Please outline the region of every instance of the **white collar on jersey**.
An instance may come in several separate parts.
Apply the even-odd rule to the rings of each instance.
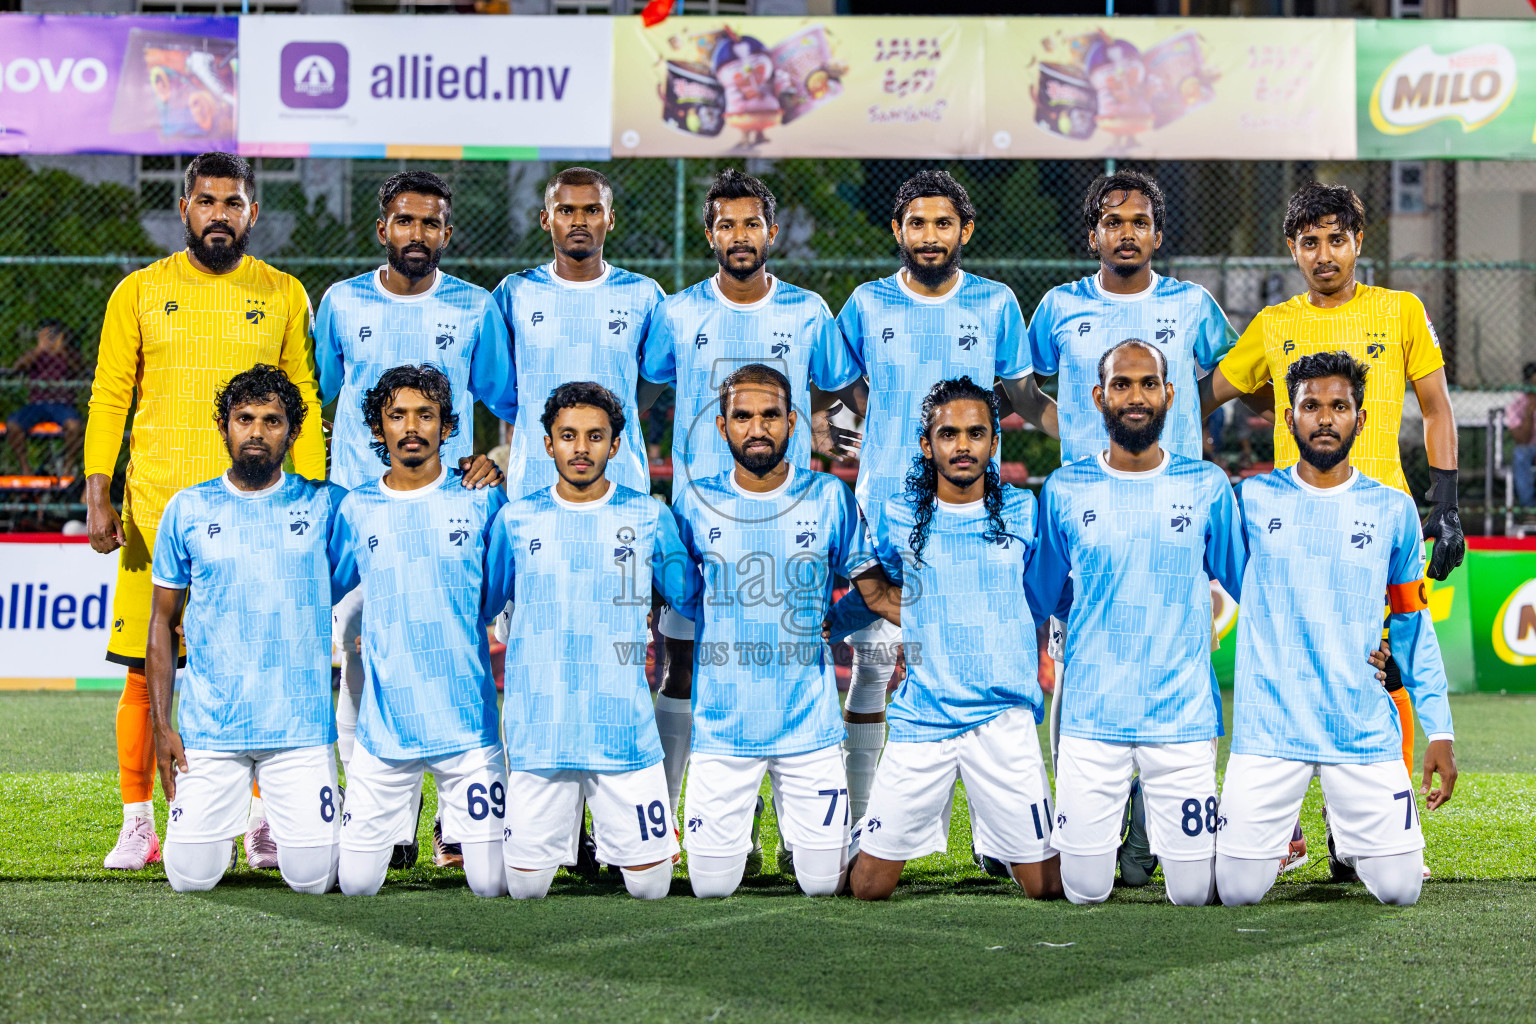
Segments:
[[[895,275],[898,287],[903,294],[913,301],[922,304],[934,305],[941,304],[950,300],[963,288],[965,281],[965,271],[957,270],[954,282],[951,288],[942,295],[938,296],[929,296],[918,293],[911,288],[906,279],[906,269],[897,270]]]
[[[225,488],[230,494],[243,499],[256,499],[270,496],[283,486],[287,475],[280,469],[277,481],[269,486],[256,491],[243,490],[237,487],[229,478],[227,470],[220,478]]]
[[[1099,464],[1103,470],[1111,476],[1122,479],[1146,479],[1159,475],[1165,471],[1171,462],[1171,456],[1168,449],[1162,449],[1162,459],[1158,465],[1150,470],[1136,471],[1130,471],[1118,470],[1110,466],[1107,459],[1107,450],[1101,451],[1096,457]]]
[[[1357,467],[1351,466],[1351,472],[1349,478],[1343,483],[1328,488],[1324,488],[1309,484],[1302,479],[1298,471],[1298,467],[1293,465],[1288,471],[1293,481],[1305,491],[1312,494],[1322,496],[1334,495],[1341,493],[1354,485],[1361,475]]]
[[[797,468],[790,463],[785,480],[777,487],[772,490],[764,492],[755,492],[747,490],[737,481],[734,466],[728,477],[732,488],[740,496],[757,500],[770,500],[778,497],[786,493],[797,475]]]
[[[602,261],[602,271],[598,277],[588,281],[575,281],[561,277],[556,271],[554,261],[545,265],[552,280],[564,287],[574,289],[581,289],[594,288],[603,284],[608,278],[612,269],[611,265],[605,261]]]
[[[616,491],[616,484],[611,480],[605,480],[607,487],[605,492],[600,498],[583,502],[576,502],[565,499],[557,492],[557,485],[550,485],[549,492],[556,504],[563,508],[576,511],[584,511],[597,509],[610,503]]]
[[[1126,294],[1111,292],[1104,288],[1100,280],[1101,271],[1096,271],[1091,275],[1094,289],[1099,297],[1109,301],[1118,302],[1138,302],[1150,297],[1156,290],[1161,278],[1155,271],[1150,271],[1151,277],[1149,286],[1140,292]]]
[[[725,297],[719,286],[718,273],[709,279],[711,288],[716,298],[727,307],[734,310],[745,312],[754,312],[763,308],[771,301],[776,291],[778,279],[775,275],[768,274],[769,282],[768,292],[760,299],[751,303],[737,303]]]
[[[384,480],[382,475],[379,480],[379,490],[387,497],[394,500],[413,500],[426,496],[441,487],[449,475],[449,467],[445,462],[437,479],[424,487],[411,490],[398,490],[390,487]]]
[[[440,286],[444,276],[440,269],[434,269],[434,277],[433,282],[426,292],[414,295],[399,295],[385,289],[381,282],[380,275],[385,270],[387,265],[382,265],[370,275],[374,288],[379,295],[391,301],[406,303],[413,303],[423,301],[433,296]]]
[[[937,510],[947,513],[960,515],[973,514],[984,510],[985,498],[975,500],[971,502],[957,503],[952,503],[935,498],[935,506]]]

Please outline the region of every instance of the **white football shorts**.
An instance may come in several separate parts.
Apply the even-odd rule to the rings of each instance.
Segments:
[[[748,757],[694,752],[691,757],[684,800],[684,847],[690,854],[723,858],[744,855],[752,849],[751,831],[755,805],[765,771],[769,774],[780,834],[792,850],[832,851],[847,847],[850,831],[846,778],[841,743],[805,753],[780,757]]]
[[[1177,743],[1129,744],[1061,736],[1058,747],[1054,849],[1074,855],[1091,856],[1116,850],[1121,842],[1121,829],[1133,774],[1139,771],[1143,790],[1147,830],[1153,854],[1174,861],[1202,861],[1214,856],[1218,818],[1215,740],[1203,740]]]
[[[176,774],[176,799],[171,806],[166,841],[204,843],[224,840],[246,833],[254,779],[259,786],[267,819],[277,845],[294,848],[328,846],[338,841],[340,801],[332,746],[327,744],[277,750],[234,752],[185,750],[190,771]]]
[[[386,760],[374,756],[359,744],[348,767],[341,833],[341,848],[355,852],[373,852],[412,841],[416,824],[414,809],[424,772],[431,772],[436,781],[445,842],[486,842],[502,840],[506,815],[506,770],[502,747],[498,744],[432,759]]]
[[[860,852],[885,860],[904,861],[946,850],[948,837],[947,809],[956,776],[964,783],[970,812],[973,844],[977,852],[1010,864],[1035,863],[1052,857],[1050,792],[1032,710],[1017,706],[960,735],[943,740],[919,742],[888,742],[881,755],[865,819],[860,825]]]
[[[508,776],[503,855],[508,867],[537,870],[575,863],[583,802],[590,808],[597,859],[602,863],[624,867],[636,867],[668,860],[679,850],[663,766],[659,763],[632,771],[589,771],[577,770],[511,771]]]
[[[1401,758],[1366,764],[1322,764],[1256,755],[1234,754],[1229,758],[1222,786],[1217,850],[1227,856],[1245,859],[1277,858],[1285,854],[1307,789],[1315,776],[1320,780],[1337,854],[1341,857],[1384,857],[1421,850],[1424,846],[1415,788]]]

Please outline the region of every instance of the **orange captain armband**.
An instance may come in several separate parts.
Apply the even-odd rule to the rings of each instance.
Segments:
[[[1406,614],[1422,610],[1428,607],[1428,591],[1426,579],[1388,585],[1388,602],[1391,614]]]

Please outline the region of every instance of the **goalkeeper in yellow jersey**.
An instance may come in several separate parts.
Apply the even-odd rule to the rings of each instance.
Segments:
[[[128,276],[113,292],[105,315],[84,443],[88,534],[95,551],[120,553],[107,660],[129,667],[115,725],[125,821],[105,868],[138,870],[160,858],[152,807],[155,758],[144,669],[152,591],[151,560],[157,527],[169,498],[180,489],[215,477],[229,468],[229,455],[211,414],[216,390],[235,374],[258,363],[278,365],[298,387],[309,412],[291,453],[297,473],[316,480],[325,478],[325,455],[309,327],[309,300],[299,281],[244,253],[257,215],[253,173],[246,160],[213,151],[195,157],[186,168],[180,207],[187,248]],[[276,866],[276,853],[256,805],[246,855],[252,866]],[[131,408],[132,417],[125,497],[121,520],[110,503],[109,490]]]
[[[1411,383],[1423,414],[1425,446],[1433,480],[1425,497],[1433,506],[1423,525],[1424,538],[1436,540],[1426,575],[1442,581],[1464,560],[1465,543],[1458,512],[1456,428],[1440,346],[1421,300],[1410,293],[1356,282],[1355,269],[1363,238],[1365,214],[1362,202],[1349,187],[1310,182],[1290,199],[1283,226],[1287,243],[1309,290],[1259,312],[1215,370],[1201,382],[1202,418],[1236,396],[1255,409],[1272,405],[1276,414],[1274,446],[1276,468],[1293,466],[1299,458],[1296,442],[1284,422],[1286,390],[1272,388],[1296,359],[1321,352],[1344,351],[1369,368],[1364,406],[1366,417],[1351,454],[1351,463],[1378,482],[1409,492],[1399,457],[1399,431],[1406,388]],[[1413,773],[1414,715],[1395,660],[1388,659],[1385,685],[1400,715],[1405,760]],[[1298,824],[1285,870],[1305,864],[1307,854]],[[1348,871],[1335,864],[1336,879]]]

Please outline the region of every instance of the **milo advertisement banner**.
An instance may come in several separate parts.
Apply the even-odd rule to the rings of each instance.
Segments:
[[[1536,21],[1361,21],[1357,30],[1359,157],[1363,159],[1482,158],[1497,159],[1536,159]]]
[[[986,156],[1023,158],[1354,159],[1356,146],[1355,112],[1348,99],[1353,93],[1354,22],[1341,20],[1016,18],[987,21]]]
[[[911,157],[938,158],[980,155],[983,96],[983,32],[981,19],[904,18],[673,17],[649,29],[638,19],[617,19],[614,40],[614,102],[612,148],[614,156]]]

